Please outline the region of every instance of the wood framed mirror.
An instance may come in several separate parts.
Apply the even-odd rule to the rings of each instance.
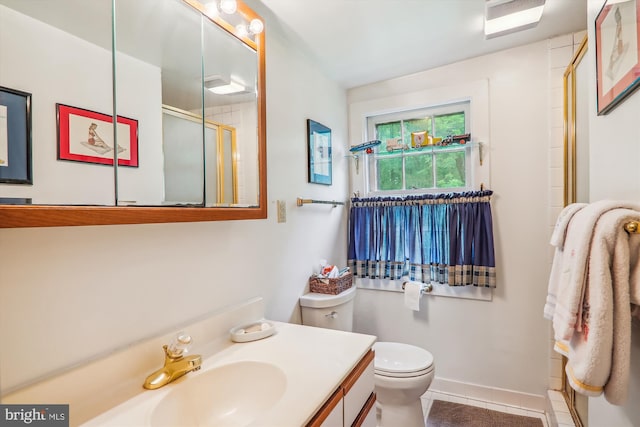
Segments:
[[[16,64],[16,69],[6,67],[0,75],[0,86],[16,88],[32,94],[33,186],[0,184],[0,228],[186,222],[255,219],[266,219],[266,149],[265,32],[248,33],[244,30],[253,19],[262,19],[241,0],[237,0],[237,12],[225,15],[213,0],[95,0],[91,2],[60,0],[45,2],[34,0],[0,0],[0,39],[19,41],[19,45],[0,48],[0,62]],[[119,124],[115,128],[107,122],[97,122],[101,141],[112,157],[109,165],[63,159],[59,153],[60,117],[56,116],[56,104],[69,105],[105,115]],[[201,127],[190,141],[183,134],[177,152],[185,154],[187,143],[193,146],[187,156],[197,167],[177,169],[194,173],[195,181],[167,173],[180,167],[181,159],[167,156],[169,149],[163,145],[168,129],[162,124],[165,105],[188,112]],[[214,94],[213,88],[225,81],[242,84],[242,90],[233,94]],[[136,132],[124,138],[119,130],[121,117],[135,120]],[[85,123],[88,117],[78,117],[76,122],[83,123],[82,131],[76,131],[87,147],[94,140]],[[129,159],[128,150],[136,137],[138,159],[134,166],[122,161]],[[22,31],[7,37],[1,38],[3,31]]]

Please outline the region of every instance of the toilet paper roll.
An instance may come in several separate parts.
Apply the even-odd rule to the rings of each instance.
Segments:
[[[420,311],[420,300],[421,294],[422,284],[418,282],[409,281],[404,283],[404,301],[405,307],[415,311]]]

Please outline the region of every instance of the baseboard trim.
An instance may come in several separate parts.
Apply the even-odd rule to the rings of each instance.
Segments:
[[[525,409],[540,412],[545,412],[547,405],[547,396],[525,393],[517,391],[499,388],[485,386],[476,384],[463,382],[436,377],[428,390],[461,396],[472,399]]]

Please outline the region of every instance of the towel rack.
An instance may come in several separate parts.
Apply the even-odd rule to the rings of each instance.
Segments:
[[[633,234],[640,234],[640,223],[636,221],[630,221],[624,225],[624,228],[628,233]]]
[[[319,200],[309,199],[297,198],[297,206],[302,206],[305,204],[330,204],[334,207],[345,204],[344,202],[332,201]]]

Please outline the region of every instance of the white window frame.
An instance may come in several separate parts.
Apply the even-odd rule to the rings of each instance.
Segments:
[[[465,101],[470,101],[469,129],[473,144],[470,149],[469,159],[472,170],[472,190],[480,190],[483,185],[485,189],[491,188],[490,173],[491,148],[490,144],[489,95],[489,79],[481,79],[448,86],[425,88],[416,88],[409,92],[404,91],[400,93],[381,95],[372,90],[371,96],[359,95],[358,99],[351,100],[349,107],[349,146],[354,146],[369,140],[367,128],[367,117],[419,109]],[[365,166],[369,155],[363,151],[349,154],[346,158],[350,159],[350,191],[352,195],[360,197],[368,197]]]
[[[470,143],[465,146],[438,147],[431,150],[413,153],[399,150],[392,154],[378,155],[378,147],[373,154],[368,155],[364,166],[365,172],[365,178],[366,194],[373,196],[383,196],[432,193],[439,193],[457,191],[468,191],[474,189],[474,181],[471,149],[474,145]],[[435,186],[436,180],[436,153],[451,152],[458,152],[462,150],[465,154],[465,187],[404,189],[398,190],[379,190],[377,186],[377,160],[382,158],[387,159],[398,157],[403,157],[431,155],[433,160],[432,172]],[[470,120],[471,110],[469,99],[441,105],[415,109],[399,111],[367,117],[367,140],[377,139],[376,125],[404,120],[410,120],[428,116],[432,117],[463,112],[465,119],[465,133],[470,133]],[[403,187],[406,187],[404,183],[406,176],[403,161]],[[402,126],[401,133],[404,141],[404,130]],[[430,135],[433,129],[428,129]]]

